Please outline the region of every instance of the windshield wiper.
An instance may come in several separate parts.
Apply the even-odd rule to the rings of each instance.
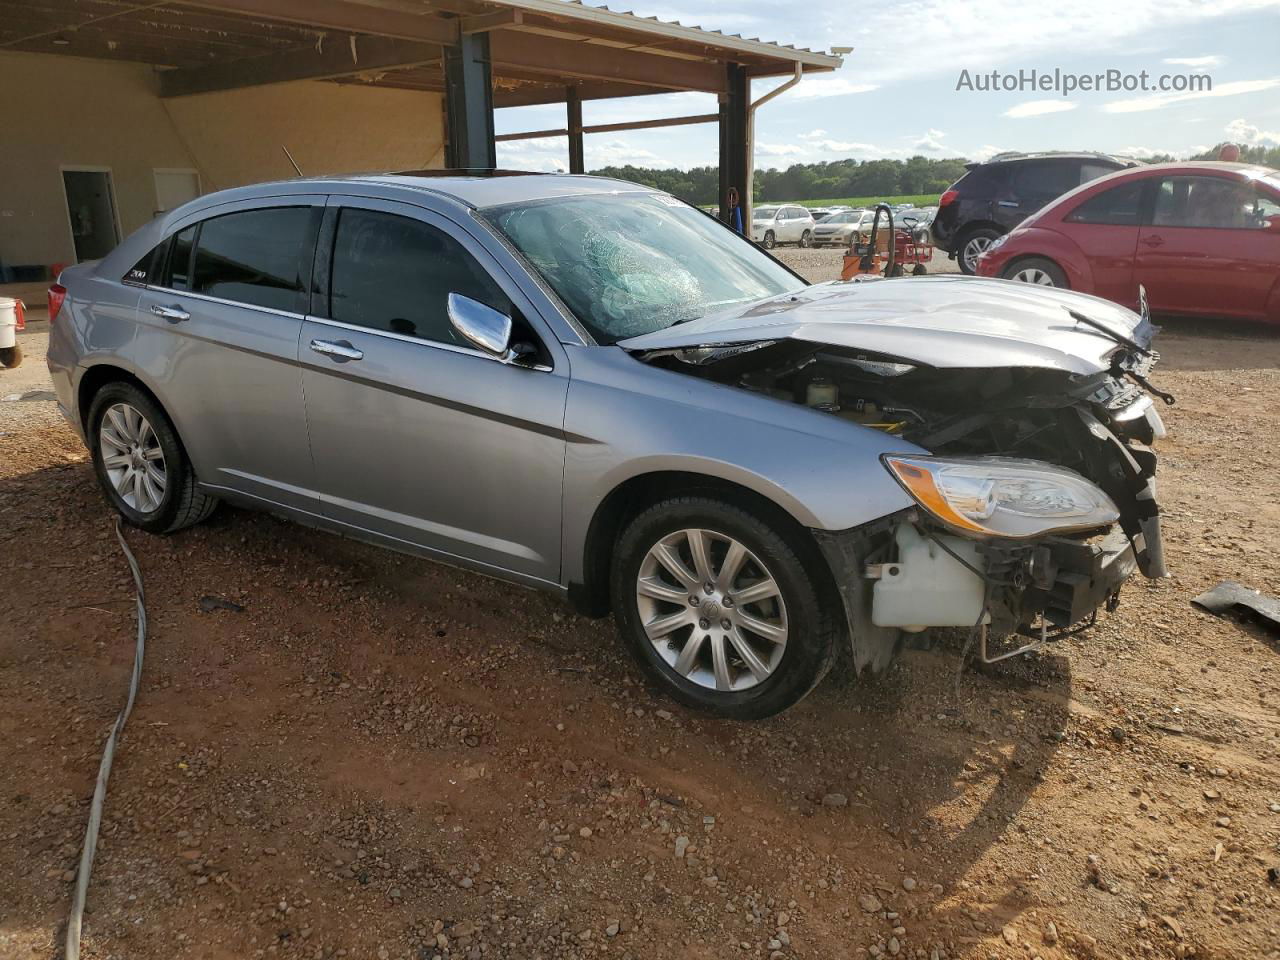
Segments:
[[[1138,353],[1149,357],[1154,355],[1152,351],[1139,345],[1136,341],[1089,317],[1075,310],[1069,310],[1069,315],[1077,321],[1083,323],[1104,335],[1119,345],[1125,346]]]

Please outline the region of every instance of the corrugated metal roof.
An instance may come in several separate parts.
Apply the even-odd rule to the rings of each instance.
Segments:
[[[581,0],[487,0],[500,5],[546,15],[608,24],[624,29],[702,44],[709,46],[804,64],[823,69],[835,69],[842,65],[842,58],[826,52],[726,33],[697,26],[688,26],[676,21],[664,21],[655,16],[643,17],[629,11],[616,11],[602,5],[587,4]]]

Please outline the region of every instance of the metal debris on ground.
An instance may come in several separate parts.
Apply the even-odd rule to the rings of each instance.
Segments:
[[[1280,630],[1280,599],[1265,595],[1256,590],[1234,581],[1224,581],[1212,589],[1192,599],[1191,603],[1217,616],[1221,617],[1242,607],[1246,616],[1250,614],[1264,622],[1273,630]]]

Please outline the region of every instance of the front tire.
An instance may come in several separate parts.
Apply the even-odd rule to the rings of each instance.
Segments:
[[[776,245],[776,237],[774,231],[769,230],[765,232],[762,245],[766,249],[773,249]]]
[[[797,535],[781,531],[743,509],[715,499],[686,496],[657,504],[637,516],[624,531],[614,552],[611,580],[612,600],[621,636],[648,676],[679,701],[691,707],[734,719],[753,720],[771,716],[799,702],[829,670],[839,629],[802,558],[806,552]]]
[[[1064,271],[1055,263],[1047,258],[1037,257],[1029,257],[1014,262],[1003,272],[1003,278],[1038,285],[1069,289],[1069,285]]]
[[[977,228],[966,233],[959,246],[958,264],[962,273],[973,276],[976,272],[978,259],[1002,233],[992,228]]]
[[[151,397],[131,383],[119,381],[102,386],[91,403],[86,432],[98,481],[111,505],[131,524],[152,533],[169,533],[202,521],[212,513],[218,500],[201,492],[189,460],[167,415]]]

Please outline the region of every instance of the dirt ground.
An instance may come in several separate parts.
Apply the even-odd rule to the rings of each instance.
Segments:
[[[1156,382],[1179,396],[1159,451],[1171,579],[1131,584],[1117,613],[1045,653],[959,678],[955,646],[906,653],[883,678],[831,678],[794,711],[764,723],[739,724],[692,715],[645,686],[606,623],[580,619],[549,597],[234,509],[168,539],[128,531],[145,579],[151,632],[142,688],[113,772],[85,927],[86,958],[709,958],[1280,958],[1280,827],[1280,644],[1258,626],[1216,619],[1194,609],[1188,599],[1226,578],[1280,594],[1280,336],[1200,322],[1165,331]],[[135,629],[130,578],[83,448],[43,396],[45,323],[34,321],[24,339],[29,365],[0,375],[0,808],[0,958],[57,957],[100,749],[125,693]],[[836,268],[838,252],[788,251],[811,276]],[[240,606],[205,612],[210,597]]]

